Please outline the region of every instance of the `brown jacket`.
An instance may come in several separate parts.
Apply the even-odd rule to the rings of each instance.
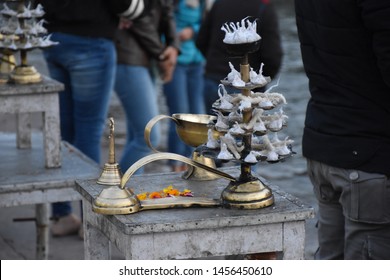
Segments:
[[[173,46],[179,50],[179,41],[176,35],[176,31],[174,17],[174,5],[172,0],[160,0],[158,1],[153,1],[154,4],[146,15],[134,21],[129,29],[121,30],[117,30],[115,42],[118,56],[118,63],[121,64],[144,66],[149,67],[152,59],[159,60],[159,55],[162,53],[166,46]],[[163,36],[165,42],[161,41]]]

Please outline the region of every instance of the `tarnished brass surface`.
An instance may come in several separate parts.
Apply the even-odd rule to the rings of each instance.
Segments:
[[[4,84],[4,83],[8,82],[10,74],[14,69],[16,64],[16,60],[14,55],[10,51],[6,50],[3,50],[3,53],[1,58],[0,69],[0,84]]]
[[[272,191],[259,180],[255,180],[248,182],[242,183],[238,181],[230,183],[221,194],[222,202],[224,206],[232,208],[249,209],[257,209],[266,207],[272,205],[274,202]]]
[[[116,162],[115,157],[115,137],[114,133],[115,129],[115,123],[113,118],[109,118],[109,125],[110,129],[109,136],[109,154],[108,161],[104,166],[103,170],[100,176],[97,181],[98,184],[105,185],[119,185],[121,180],[122,175],[119,164]]]
[[[140,207],[140,203],[136,196],[128,189],[123,189],[116,185],[102,190],[102,191],[99,195],[95,200],[92,206],[94,212],[102,214],[110,215],[123,214],[129,214],[134,213],[139,211]]]
[[[176,128],[177,133],[182,141],[188,145],[193,146],[191,147],[196,147],[203,144],[207,142],[208,138],[208,129],[209,129],[208,125],[211,121],[216,120],[215,116],[200,114],[172,114],[173,118],[175,118],[178,124]]]
[[[158,153],[152,154],[142,158],[136,162],[131,166],[129,168],[124,174],[121,180],[120,187],[123,188],[132,175],[140,168],[145,165],[152,162],[160,160],[165,160],[167,159],[180,161],[187,164],[192,165],[190,166],[201,168],[218,176],[229,180],[235,182],[237,179],[228,174],[221,171],[202,164],[183,156],[177,154],[171,153],[162,153]]]
[[[17,66],[12,72],[10,75],[10,80],[18,84],[22,84],[37,83],[42,81],[42,77],[40,73],[38,72],[34,66]]]
[[[216,117],[214,116],[202,114],[174,114],[171,116],[163,115],[159,115],[153,118],[149,121],[145,127],[144,133],[144,137],[147,144],[154,152],[160,152],[153,147],[150,141],[150,134],[154,125],[161,120],[165,119],[169,119],[173,120],[176,124],[176,130],[178,135],[183,142],[193,147],[196,147],[203,144],[207,142],[208,136],[208,125],[211,121],[216,120]]]
[[[97,184],[104,185],[109,185],[111,186],[115,185],[119,185],[121,180],[122,175],[121,172],[120,167],[118,163],[111,164],[109,163],[105,163],[103,170],[100,176],[97,181]]]
[[[183,142],[193,147],[196,147],[207,142],[208,138],[208,124],[217,118],[214,116],[202,114],[174,114],[171,116],[159,115],[151,119],[146,126],[144,132],[144,137],[147,144],[154,152],[160,152],[152,146],[150,139],[151,132],[154,125],[161,120],[166,119],[172,119],[176,124],[176,130],[178,135]],[[191,165],[187,172],[183,173],[183,178],[189,180],[205,181],[217,179],[219,177],[203,169],[192,166]],[[200,155],[194,151],[192,159],[197,162],[215,169],[216,167],[214,160]],[[219,132],[214,131],[215,136],[217,136]]]
[[[110,188],[104,189],[101,193],[95,200],[92,206],[93,211],[97,213],[107,215],[130,214],[145,210],[153,210],[173,208],[203,207],[214,207],[221,206],[220,200],[202,197],[169,197],[156,199],[152,199],[140,201],[137,198],[129,189],[123,189],[118,186],[111,186]]]
[[[198,181],[205,181],[214,180],[219,178],[221,177],[217,175],[209,172],[201,168],[190,166],[187,171],[183,174],[182,178],[184,179],[188,179]],[[211,158],[209,158],[199,154],[198,152],[194,151],[192,155],[192,159],[196,162],[200,163],[212,168],[216,169],[216,165],[214,160]]]
[[[177,208],[200,207],[214,207],[222,205],[219,200],[212,199],[203,197],[178,197],[168,197],[156,199],[143,200],[140,202],[141,206],[140,210],[164,209],[171,208]]]

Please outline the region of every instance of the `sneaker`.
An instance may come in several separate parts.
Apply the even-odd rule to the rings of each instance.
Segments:
[[[56,237],[77,234],[81,226],[81,221],[78,217],[73,214],[68,215],[60,218],[52,225],[51,230],[52,235]]]

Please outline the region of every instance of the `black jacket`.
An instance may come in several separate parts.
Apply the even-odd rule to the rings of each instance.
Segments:
[[[46,26],[49,32],[62,32],[81,36],[100,37],[113,39],[115,31],[118,25],[119,15],[129,9],[133,1],[140,2],[137,0],[81,0],[35,0],[33,4],[42,4],[45,13],[44,17],[47,22]],[[146,5],[147,0],[143,0],[144,4]]]
[[[206,58],[205,74],[207,77],[218,81],[224,78],[231,71],[227,62],[232,62],[236,69],[239,69],[240,58],[235,58],[229,57],[223,42],[225,34],[221,29],[225,22],[237,22],[248,16],[258,18],[257,26],[259,34],[262,38],[259,51],[249,54],[249,63],[254,70],[258,71],[260,67],[260,62],[264,63],[263,75],[274,77],[280,69],[283,54],[281,44],[277,15],[273,7],[268,0],[216,0],[213,5],[210,11],[205,17],[197,37],[196,44],[199,49]]]
[[[308,77],[311,96],[307,109],[303,141],[303,156],[336,167],[390,175],[390,166],[389,162],[390,152],[390,0],[295,0],[297,24],[304,66]]]
[[[176,35],[176,27],[174,17],[174,7],[173,0],[152,0],[153,4],[150,4],[147,12],[141,17],[133,21],[132,25],[129,29],[116,31],[116,38],[115,42],[118,55],[118,63],[122,64],[142,66],[146,67],[150,66],[151,59],[159,60],[159,55],[162,53],[166,46],[173,46],[179,50],[179,41]],[[164,38],[164,42],[161,41],[162,35]]]

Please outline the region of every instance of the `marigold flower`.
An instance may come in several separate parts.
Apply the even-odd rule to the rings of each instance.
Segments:
[[[165,193],[169,193],[173,188],[172,184],[171,186],[170,184],[168,187],[163,189],[164,194]]]
[[[151,199],[162,198],[161,193],[159,192],[153,192],[149,194],[149,198]]]
[[[180,192],[176,189],[173,189],[169,190],[167,194],[172,196],[176,196],[180,195]]]
[[[181,192],[177,189],[176,189],[171,185],[169,185],[169,186],[160,191],[150,192],[152,193],[147,192],[141,193],[136,196],[140,200],[151,199],[155,199],[167,197],[182,196],[193,197],[191,190],[185,188],[183,192]]]
[[[137,198],[140,200],[145,200],[147,197],[147,193],[141,193],[137,195]]]

